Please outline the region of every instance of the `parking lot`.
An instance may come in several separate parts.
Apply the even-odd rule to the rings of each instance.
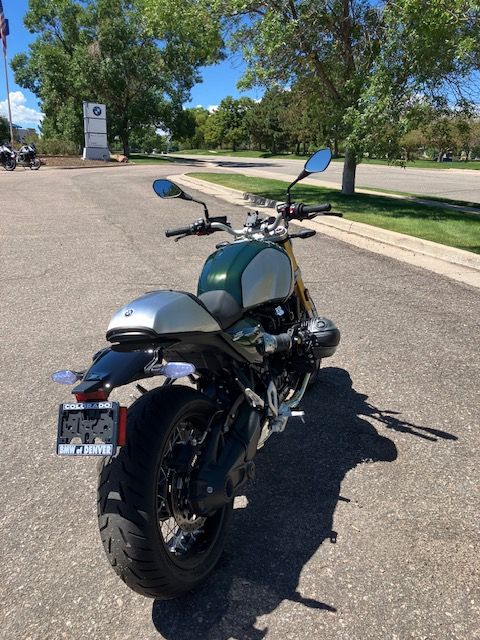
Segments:
[[[63,367],[82,368],[105,343],[105,330],[115,309],[149,289],[172,288],[194,291],[201,266],[220,238],[188,238],[178,243],[164,237],[165,228],[185,225],[202,214],[201,207],[189,202],[158,200],[150,187],[153,178],[189,170],[189,166],[132,166],[101,169],[0,173],[1,304],[0,435],[0,523],[2,535],[0,574],[0,637],[6,640],[94,639],[117,640],[310,640],[419,639],[440,640],[480,638],[479,513],[478,469],[479,461],[480,290],[320,235],[294,244],[306,283],[321,313],[335,320],[343,335],[336,355],[325,362],[320,378],[304,402],[305,423],[291,421],[284,433],[272,439],[257,458],[257,478],[237,504],[225,554],[215,574],[200,590],[179,601],[149,601],[129,591],[113,573],[103,555],[96,522],[96,466],[93,460],[58,459],[54,452],[58,403],[69,398],[69,389],[49,382],[50,373]],[[238,226],[246,210],[208,198],[212,213],[227,213]],[[117,395],[123,401],[131,400],[132,388]]]

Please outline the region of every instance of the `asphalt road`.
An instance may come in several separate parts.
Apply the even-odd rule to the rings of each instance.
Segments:
[[[59,459],[53,454],[58,403],[69,398],[69,390],[49,382],[49,373],[64,366],[83,367],[104,343],[104,332],[114,309],[148,289],[167,287],[195,290],[197,274],[218,238],[189,238],[179,243],[164,238],[163,229],[189,222],[202,213],[193,203],[159,201],[150,188],[152,178],[173,169],[148,166],[110,169],[0,173],[0,240],[1,244],[0,495],[0,637],[6,640],[159,640],[304,640],[480,639],[479,536],[479,290],[319,235],[307,241],[296,241],[297,254],[308,286],[322,313],[334,319],[342,330],[342,343],[303,405],[307,415],[305,424],[292,422],[284,433],[271,440],[257,458],[257,478],[235,511],[226,552],[212,579],[202,589],[180,601],[154,602],[130,592],[113,573],[103,555],[96,524],[95,463],[91,460]],[[212,212],[226,212],[238,224],[245,210],[209,199]],[[128,400],[130,389],[117,396]]]
[[[480,203],[480,171],[473,170],[453,169],[446,170],[407,168],[379,165],[361,164],[357,168],[356,185],[360,187],[393,190],[423,196],[441,197],[475,203]],[[182,157],[201,162],[213,163],[218,167],[235,170],[248,175],[275,177],[279,179],[294,179],[302,169],[305,162],[296,160],[245,158],[222,156],[189,156],[187,151]],[[312,179],[329,183],[333,186],[340,187],[342,182],[343,162],[332,162],[324,173],[312,177]]]

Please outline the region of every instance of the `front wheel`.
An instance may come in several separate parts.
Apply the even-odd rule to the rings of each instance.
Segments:
[[[5,166],[6,171],[11,171],[15,170],[16,166],[16,160],[13,158],[11,158],[6,161]]]
[[[201,518],[192,513],[186,498],[189,476],[198,463],[198,445],[217,409],[206,397],[188,387],[172,386],[153,390],[143,396],[129,408],[127,423],[127,443],[116,456],[103,460],[100,468],[98,492],[98,513],[100,533],[107,557],[115,571],[130,588],[144,596],[165,599],[180,596],[200,584],[214,568],[223,550],[227,525],[231,515],[232,503],[228,504],[209,517]]]
[[[32,160],[30,164],[30,169],[33,170],[39,170],[40,166],[41,166],[41,162],[39,158],[36,158]]]

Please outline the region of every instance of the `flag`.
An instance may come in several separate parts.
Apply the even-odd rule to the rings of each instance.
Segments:
[[[2,0],[0,0],[0,39],[3,44],[3,51],[5,56],[6,54],[7,45],[8,25],[7,21],[5,18],[3,9]]]

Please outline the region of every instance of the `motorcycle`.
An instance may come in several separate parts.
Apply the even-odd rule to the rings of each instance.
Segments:
[[[37,155],[37,150],[35,144],[31,143],[22,146],[19,150],[17,154],[17,163],[25,168],[29,168],[32,170],[37,170],[41,167],[41,162]]]
[[[11,171],[15,170],[16,166],[16,160],[15,153],[7,142],[0,146],[0,165],[2,165],[6,171]]]
[[[276,215],[263,220],[257,212],[248,213],[243,229],[234,229],[225,216],[211,217],[206,206],[166,178],[153,182],[154,192],[163,199],[183,199],[203,206],[203,217],[184,227],[167,230],[166,237],[206,236],[223,231],[232,239],[218,244],[215,252],[208,257],[199,278],[197,294],[171,290],[151,291],[125,305],[113,315],[105,336],[111,345],[96,353],[88,371],[61,370],[52,375],[53,381],[77,385],[72,391],[76,400],[60,404],[56,453],[69,456],[101,456],[98,484],[98,522],[105,553],[114,570],[131,589],[145,596],[165,599],[181,596],[200,584],[213,570],[222,552],[235,498],[255,476],[255,455],[273,434],[282,433],[290,419],[303,418],[299,405],[320,366],[321,359],[334,355],[341,336],[332,320],[319,316],[293,253],[292,239],[310,239],[317,232],[309,229],[291,232],[289,222],[308,220],[320,215],[335,215],[328,204],[309,206],[291,201],[291,188],[306,175],[326,170],[332,155],[326,148],[310,157],[298,178],[288,188],[286,202],[277,206]],[[141,395],[128,409],[108,399],[115,388],[134,382]],[[155,376],[164,377],[163,383],[148,392],[138,381]],[[189,384],[176,384],[182,378]]]

